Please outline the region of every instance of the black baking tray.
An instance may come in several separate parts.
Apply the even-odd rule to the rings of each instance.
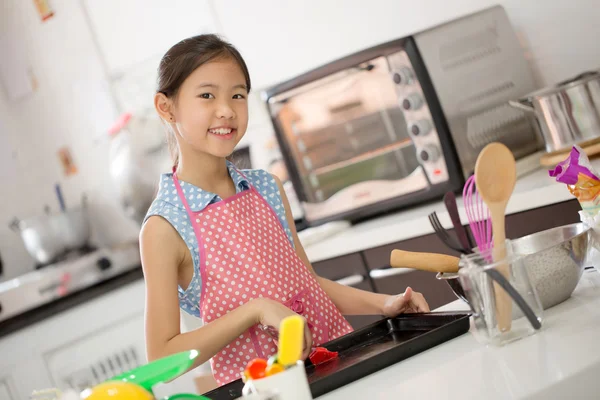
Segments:
[[[383,319],[324,345],[328,350],[340,352],[338,358],[316,366],[307,361],[306,370],[312,394],[315,398],[426,350],[466,333],[469,329],[469,313],[434,312],[425,314],[403,314],[395,318]],[[236,399],[241,396],[243,385],[242,380],[237,380],[205,394],[210,400],[225,400]]]

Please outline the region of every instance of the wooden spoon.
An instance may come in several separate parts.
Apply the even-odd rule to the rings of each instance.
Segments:
[[[490,211],[492,223],[494,249],[493,254],[494,261],[503,260],[506,256],[505,242],[506,238],[505,231],[505,213],[507,204],[514,189],[516,181],[516,164],[512,152],[504,145],[500,143],[490,143],[479,153],[475,168],[476,185],[480,195]],[[512,303],[506,292],[494,282],[496,297],[496,308],[499,331],[505,332],[511,330],[512,314]],[[509,265],[498,265],[498,271],[508,279],[510,274]]]
[[[390,265],[394,268],[411,268],[431,272],[454,273],[458,272],[459,258],[447,255],[434,253],[428,253],[412,252],[400,250],[393,250],[390,259]]]

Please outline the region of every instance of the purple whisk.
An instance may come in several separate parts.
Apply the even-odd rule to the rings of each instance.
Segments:
[[[491,254],[490,251],[493,247],[492,226],[490,213],[488,208],[483,201],[478,192],[475,181],[475,175],[472,175],[466,182],[463,191],[463,201],[469,224],[473,237],[478,247],[479,253],[484,254]]]

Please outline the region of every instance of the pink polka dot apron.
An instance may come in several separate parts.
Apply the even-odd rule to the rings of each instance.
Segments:
[[[352,328],[320,286],[308,268],[296,254],[274,211],[254,187],[219,202],[208,205],[204,210],[195,213],[191,210],[175,173],[173,179],[178,193],[190,217],[200,249],[200,270],[202,281],[200,301],[200,311],[204,323],[209,323],[253,299],[261,297],[277,301],[306,318],[313,337],[313,347],[351,332]],[[259,357],[266,359],[278,351],[273,338],[256,324],[215,355],[210,361],[214,377],[220,386],[239,378],[249,360]]]

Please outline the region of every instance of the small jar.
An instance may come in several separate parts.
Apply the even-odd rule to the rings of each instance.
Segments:
[[[542,308],[540,300],[523,261],[523,257],[515,255],[512,251],[511,242],[507,240],[504,246],[484,251],[462,256],[460,262],[459,277],[466,296],[473,311],[478,340],[495,345],[503,345],[533,334],[538,331],[542,320]],[[501,284],[513,286],[514,290],[510,295]]]

